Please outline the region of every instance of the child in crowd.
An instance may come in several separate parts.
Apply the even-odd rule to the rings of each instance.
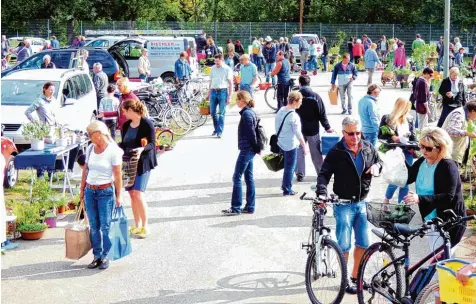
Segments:
[[[456,66],[460,66],[464,65],[464,48],[461,47],[456,55],[455,60],[455,64]]]
[[[119,108],[120,104],[119,99],[114,96],[115,91],[116,87],[111,83],[107,88],[108,95],[101,99],[98,111],[99,113],[97,116],[98,119],[102,119],[109,129],[112,137],[115,141],[116,135],[117,118],[119,117]]]

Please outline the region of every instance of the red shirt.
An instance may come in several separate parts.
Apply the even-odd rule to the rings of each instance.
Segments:
[[[353,54],[354,58],[356,56],[362,57],[364,53],[364,48],[363,44],[359,43],[355,43],[357,44],[354,44],[353,49]]]
[[[122,103],[126,101],[131,99],[139,101],[141,100],[131,91],[129,93],[123,94],[121,95],[120,100],[120,105],[121,107],[122,105]],[[127,119],[124,114],[122,108],[120,107],[120,114],[119,116],[117,129],[122,129],[123,124],[127,121]]]

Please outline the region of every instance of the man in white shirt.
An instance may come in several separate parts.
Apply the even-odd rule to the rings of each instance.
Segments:
[[[215,65],[212,67],[210,77],[210,86],[207,98],[210,102],[210,110],[214,126],[214,131],[212,135],[221,138],[224,127],[224,120],[226,108],[226,105],[230,103],[233,90],[233,71],[224,62],[223,55],[218,53],[215,57]],[[217,106],[219,106],[219,115],[216,111]]]
[[[151,67],[150,62],[148,58],[148,50],[144,48],[142,50],[142,55],[143,56],[139,57],[138,64],[138,68],[139,78],[145,82],[147,82],[148,77],[152,76],[151,75]]]

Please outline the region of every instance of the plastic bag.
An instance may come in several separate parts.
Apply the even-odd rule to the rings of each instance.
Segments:
[[[408,174],[408,170],[405,164],[405,157],[401,148],[397,147],[397,148],[388,151],[385,155],[383,165],[382,175],[385,181],[389,184],[397,185],[399,187],[403,187],[407,184]]]

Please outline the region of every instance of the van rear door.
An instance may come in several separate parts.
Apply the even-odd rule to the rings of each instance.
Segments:
[[[185,51],[188,47],[188,40],[185,38],[175,38],[171,37],[170,39],[160,39],[154,40],[152,39],[148,40],[146,45],[149,52],[149,59],[151,63],[151,72],[152,76],[156,76],[161,77],[165,73],[174,73],[174,66],[175,62],[179,59],[181,52]]]

